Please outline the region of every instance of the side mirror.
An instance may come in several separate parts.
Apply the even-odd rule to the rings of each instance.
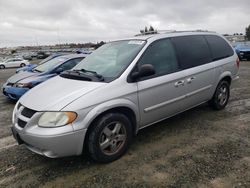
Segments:
[[[136,80],[140,78],[150,76],[155,74],[155,70],[153,66],[150,64],[145,64],[140,67],[138,72],[133,72],[131,75],[132,80]]]
[[[57,68],[54,73],[59,74],[64,71],[62,68]]]

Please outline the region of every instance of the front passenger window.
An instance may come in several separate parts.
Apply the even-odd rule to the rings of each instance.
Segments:
[[[155,42],[150,45],[142,57],[139,62],[139,66],[140,66],[144,64],[149,64],[153,65],[156,74],[153,76],[159,76],[175,72],[179,70],[179,68],[177,60],[174,49],[170,40],[168,39],[164,39]]]

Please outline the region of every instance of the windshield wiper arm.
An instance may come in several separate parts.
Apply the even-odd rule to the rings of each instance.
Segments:
[[[100,74],[97,73],[97,72],[89,70],[83,69],[76,69],[71,71],[86,73],[91,73],[92,74],[100,80],[103,81],[104,79],[104,77]]]
[[[38,70],[34,68],[34,69],[31,70],[41,73],[43,71]]]

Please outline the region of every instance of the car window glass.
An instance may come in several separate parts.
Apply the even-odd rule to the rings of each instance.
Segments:
[[[172,44],[170,40],[168,39],[162,39],[164,40],[159,40],[151,44],[143,55],[139,62],[139,66],[143,65],[144,64],[150,64],[154,67],[155,71],[155,75],[154,76],[167,74],[175,72],[179,70],[179,68],[175,52]]]
[[[60,57],[57,57],[46,62],[37,66],[35,69],[36,70],[40,72],[43,72],[51,70],[58,66],[58,65],[62,63],[68,59],[68,57],[58,56]]]
[[[97,72],[98,74],[102,75],[105,79],[106,80],[113,80],[119,76],[134,59],[146,43],[144,40],[125,40],[121,41],[116,41],[105,44],[99,48],[89,55],[77,65],[74,69],[84,69]]]
[[[232,49],[228,43],[222,38],[218,36],[212,35],[208,35],[206,36],[205,36],[210,47],[212,53],[213,59],[214,60],[218,60],[227,57],[232,56],[234,53]]]
[[[10,59],[6,61],[6,63],[13,62],[13,59]]]
[[[172,38],[178,57],[179,62],[182,69],[186,69],[201,65],[208,63],[212,61],[211,53],[208,45],[205,38],[202,36],[195,36],[191,35],[193,36],[186,36],[176,37]]]
[[[64,70],[70,70],[71,69],[79,63],[83,58],[75,58],[77,59],[72,59],[68,61],[59,67],[60,68]]]

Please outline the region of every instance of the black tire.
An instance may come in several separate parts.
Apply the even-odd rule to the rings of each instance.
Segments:
[[[6,67],[4,65],[0,65],[0,69],[4,69]]]
[[[221,81],[220,81],[217,87],[213,97],[209,102],[210,106],[214,109],[216,110],[220,110],[224,109],[228,102],[230,95],[230,85],[227,81],[223,80]]]
[[[115,113],[109,113],[104,115],[96,121],[95,121],[93,126],[90,130],[87,140],[87,144],[88,152],[90,156],[93,160],[97,162],[106,163],[111,162],[120,158],[127,150],[132,139],[132,125],[129,119],[123,114],[113,112]]]
[[[23,67],[27,65],[25,63],[21,63],[20,66],[21,67]]]

